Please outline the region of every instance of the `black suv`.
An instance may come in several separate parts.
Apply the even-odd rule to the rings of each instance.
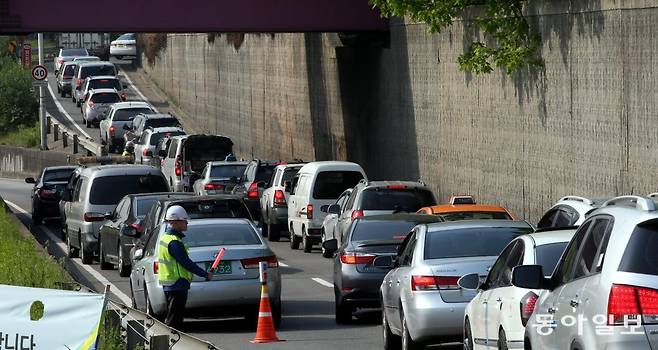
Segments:
[[[66,186],[71,175],[77,167],[75,166],[55,166],[44,168],[37,180],[30,177],[25,179],[26,183],[34,184],[31,195],[32,199],[32,221],[34,225],[39,225],[44,217],[60,217],[59,204],[62,193]]]
[[[269,187],[273,172],[276,166],[287,163],[279,161],[256,160],[251,161],[247,166],[241,178],[233,189],[232,193],[242,196],[252,217],[257,221],[259,220],[261,215],[260,198],[264,188]]]

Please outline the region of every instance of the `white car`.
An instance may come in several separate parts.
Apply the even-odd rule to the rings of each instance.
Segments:
[[[89,56],[88,51],[84,48],[60,48],[58,55],[54,59],[54,63],[55,71],[58,72],[61,67],[64,63],[72,60],[76,57],[85,56]]]
[[[587,214],[601,205],[606,199],[591,199],[572,195],[563,197],[548,210],[546,212],[539,221],[537,225],[537,230],[564,228],[578,226],[585,220]]]
[[[269,187],[264,190],[260,198],[261,220],[263,233],[267,236],[270,241],[279,241],[281,231],[286,229],[287,225],[288,211],[288,202],[290,194],[292,179],[298,172],[304,164],[302,163],[293,163],[289,164],[284,164],[276,166]]]
[[[541,265],[548,275],[552,272],[560,257],[576,230],[571,229],[534,233],[521,236],[509,243],[492,266],[484,282],[480,283],[482,277],[475,273],[463,276],[458,283],[460,287],[471,290],[477,289],[478,293],[467,305],[464,318],[464,349],[492,349],[523,348],[523,342],[525,326],[534,309],[535,302],[542,291],[514,287],[511,283],[512,269],[519,265]]]
[[[133,33],[125,33],[110,43],[110,55],[115,57],[121,59],[125,56],[136,56],[136,35]]]
[[[141,164],[155,166],[161,161],[155,152],[155,148],[159,140],[165,137],[172,137],[174,136],[187,135],[184,129],[177,127],[163,127],[161,128],[150,128],[145,130],[135,142],[134,158],[135,164]]]

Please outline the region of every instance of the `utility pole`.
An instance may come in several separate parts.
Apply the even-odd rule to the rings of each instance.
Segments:
[[[44,87],[42,83],[39,87],[39,109],[40,131],[40,146],[41,150],[48,150],[47,146],[46,119],[45,113],[44,94]],[[44,62],[43,51],[43,34],[38,32],[38,47],[39,65],[43,66]]]

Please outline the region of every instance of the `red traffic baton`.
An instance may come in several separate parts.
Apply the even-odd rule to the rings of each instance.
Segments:
[[[225,248],[221,248],[218,253],[214,261],[210,270],[214,272],[218,266],[221,260],[225,253]]]

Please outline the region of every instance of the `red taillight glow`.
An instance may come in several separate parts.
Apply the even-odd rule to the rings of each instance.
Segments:
[[[340,256],[340,261],[344,264],[368,264],[372,262],[377,256],[373,254],[353,253],[349,253],[343,252]]]
[[[358,218],[360,218],[364,216],[364,214],[363,210],[353,210],[351,215],[351,219],[354,220]]]
[[[175,174],[176,176],[180,176],[182,173],[182,167],[180,159],[180,155],[176,157],[175,166]]]
[[[159,263],[156,261],[154,261],[153,264],[153,272],[154,274],[158,274],[159,268]]]
[[[82,81],[82,79],[76,79],[76,86],[79,87],[81,85]]]
[[[457,283],[460,277],[458,276],[412,276],[411,285],[413,291],[441,290],[456,290],[460,289]]]
[[[313,211],[314,209],[312,204],[308,204],[306,208],[307,209],[306,212],[307,219],[313,219]]]
[[[284,192],[280,190],[276,190],[274,193],[274,200],[273,198],[274,205],[287,205],[286,200]]]
[[[280,265],[278,265],[278,260],[276,256],[272,255],[272,256],[261,257],[244,259],[241,260],[241,263],[244,269],[258,269],[259,267],[259,262],[264,261],[268,262],[268,267],[272,268],[276,268]]]
[[[146,157],[148,157],[152,156],[152,152],[149,148],[145,148],[143,151],[142,155]]]
[[[225,186],[220,184],[209,183],[205,185],[204,184],[204,189],[207,190],[222,190],[226,187]]]
[[[625,321],[624,318],[631,320],[640,315],[643,315],[643,324],[655,323],[658,318],[658,290],[641,287],[613,284],[610,292],[608,306],[608,325],[624,325]]]
[[[64,63],[64,59],[63,58],[59,58],[61,59],[58,59],[58,61],[60,65]]]
[[[534,311],[535,307],[538,297],[534,292],[529,292],[521,299],[520,306],[520,312],[522,324],[525,327],[530,317]]]
[[[122,92],[120,96],[122,101],[126,101],[127,97],[127,93],[124,92],[123,94]]]
[[[391,189],[396,190],[405,189],[408,187],[404,185],[390,185],[385,187],[388,189]]]
[[[48,189],[42,188],[37,191],[40,197],[49,198],[54,197],[57,192],[56,189]]]
[[[253,182],[249,187],[247,193],[247,197],[250,199],[258,199],[259,197],[258,186],[256,182]]]
[[[109,131],[110,134],[113,135],[115,134],[116,130],[116,129],[114,126],[110,126]]]
[[[130,227],[134,229],[135,229],[136,232],[140,233],[142,232],[142,228],[140,224],[129,224],[128,227]]]
[[[83,217],[85,222],[94,222],[103,221],[105,220],[104,215],[103,215],[99,213],[87,212],[86,214],[85,212]]]
[[[437,276],[436,279],[436,283],[441,290],[455,290],[460,289],[460,288],[457,283],[460,277],[461,276]]]

